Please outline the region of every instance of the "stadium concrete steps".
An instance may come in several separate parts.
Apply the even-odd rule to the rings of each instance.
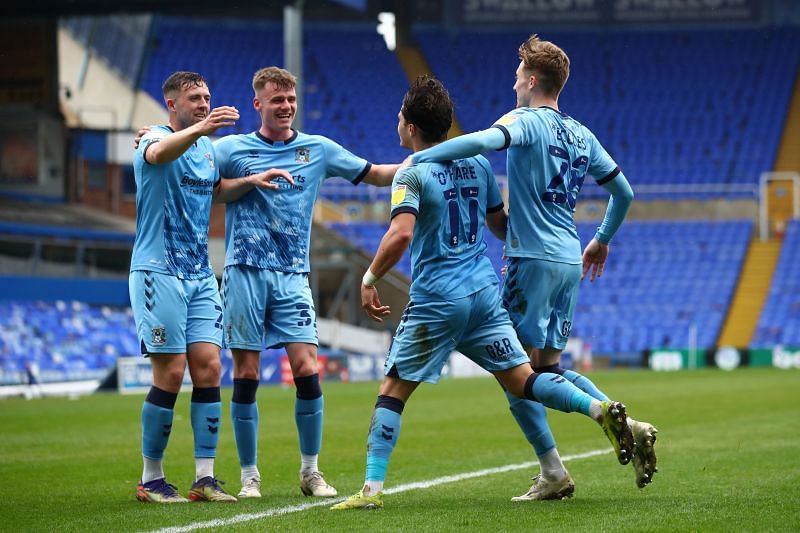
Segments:
[[[718,342],[719,346],[747,347],[752,338],[769,291],[773,275],[781,249],[781,242],[776,240],[761,241],[756,238],[751,242],[740,277],[738,285]]]
[[[797,140],[800,139],[800,69],[795,78],[793,91],[787,114],[781,141],[776,158],[774,168],[775,171],[800,171],[800,150],[797,149]]]
[[[406,45],[407,46],[399,46],[395,49],[395,53],[410,83],[414,81],[419,76],[425,74],[430,74],[436,76],[419,47]],[[448,134],[448,138],[458,137],[464,133],[456,116],[454,116],[452,125]]]

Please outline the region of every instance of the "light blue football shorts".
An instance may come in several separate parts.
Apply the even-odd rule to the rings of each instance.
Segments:
[[[529,359],[518,340],[506,311],[502,307],[496,285],[492,284],[469,296],[453,300],[410,302],[403,313],[385,364],[384,373],[407,381],[436,383],[448,358],[454,350],[458,350],[487,371],[496,372],[529,363]]]
[[[287,343],[297,342],[318,345],[315,309],[307,274],[275,271],[242,265],[233,265],[225,268],[222,289],[224,306],[225,342],[227,348],[260,351],[263,347],[270,348],[280,347]]]
[[[142,354],[157,353],[186,353],[187,345],[197,342],[207,342],[222,346],[222,306],[217,282],[213,274],[203,279],[183,280],[171,275],[148,271],[133,271],[129,277],[129,293],[138,335],[142,348]]]
[[[523,345],[541,349],[547,346],[558,349],[564,349],[570,334],[580,283],[582,268],[581,264],[569,264],[531,258],[510,257],[508,261],[508,268],[503,286],[503,306],[507,309],[518,336]]]

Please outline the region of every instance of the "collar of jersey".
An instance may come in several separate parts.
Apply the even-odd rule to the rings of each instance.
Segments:
[[[559,110],[547,105],[543,105],[536,108],[539,109],[547,109],[555,112],[559,114],[564,117],[568,117],[568,115]]]
[[[270,145],[274,145],[276,141],[271,140],[260,133],[260,131],[254,131],[255,135],[260,139],[266,143]],[[293,134],[288,140],[283,141],[283,145],[288,145],[297,138],[298,134],[297,130],[292,129]],[[281,142],[280,140],[276,142]]]

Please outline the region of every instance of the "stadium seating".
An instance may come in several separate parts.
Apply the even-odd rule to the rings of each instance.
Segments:
[[[115,364],[117,357],[141,354],[130,307],[91,306],[80,302],[65,302],[5,301],[0,303],[0,384],[23,383],[26,369],[30,365],[35,365],[38,369],[40,380],[44,382],[103,378]]]
[[[0,301],[0,386],[28,383],[28,372],[33,372],[40,383],[86,380],[102,380],[114,369],[119,357],[142,357],[131,307],[94,305],[76,301],[20,301]],[[262,367],[280,360],[286,353],[283,348],[262,350]],[[222,386],[232,386],[231,356],[229,350],[224,350]],[[346,351],[320,348],[319,355],[334,359],[348,356]],[[264,375],[262,379],[279,384],[281,377],[280,369],[276,374]],[[335,371],[336,364],[326,368],[328,379],[343,379],[329,374]]]
[[[690,336],[695,335],[697,348],[714,347],[734,291],[752,231],[751,221],[711,222],[643,222],[631,221],[626,223],[615,238],[613,250],[602,279],[591,284],[584,281],[577,307],[573,333],[591,345],[595,353],[611,355],[615,362],[638,362],[641,351],[655,347],[685,348],[691,345]],[[378,243],[386,228],[386,223],[332,224],[332,228],[372,255]],[[502,264],[502,244],[489,235],[487,252],[498,274]],[[596,224],[581,223],[578,227],[582,242],[586,243],[594,236]],[[410,277],[410,261],[407,253],[397,268]]]
[[[785,235],[780,257],[774,273],[769,295],[763,309],[751,344],[752,348],[771,348],[777,345],[794,348],[800,347],[800,220],[792,220],[789,225]]]
[[[304,123],[302,131],[327,136],[367,160],[378,163],[396,163],[405,158],[409,153],[400,147],[396,132],[398,110],[408,83],[398,61],[371,26],[325,29],[310,24],[305,27],[304,81],[306,91],[300,96]],[[239,109],[242,117],[236,126],[219,130],[219,134],[248,133],[258,129],[260,121],[252,106],[253,93],[250,84],[252,74],[262,66],[283,65],[283,30],[280,24],[229,20],[224,22],[203,20],[190,21],[166,17],[156,19],[155,32],[159,45],[150,58],[141,88],[160,101],[162,83],[177,67],[200,72],[208,79],[212,94],[212,105],[233,105]],[[369,186],[354,187],[340,178],[332,178],[322,186],[322,196],[335,201],[374,201],[379,193]]]
[[[800,45],[796,30],[699,30],[693,31],[621,31],[545,33],[541,37],[558,42],[570,56],[572,75],[559,101],[561,110],[576,117],[593,131],[635,185],[716,184],[732,186],[727,196],[754,196],[759,173],[772,169],[784,122],[762,117],[784,117],[797,69]],[[453,35],[436,28],[415,32],[433,71],[445,82],[456,102],[459,120],[466,132],[486,128],[516,104],[512,87],[518,59],[515,51],[528,34],[523,32],[463,32]],[[489,155],[497,173],[505,170],[504,154]],[[686,194],[651,192],[650,197],[672,199]],[[583,195],[601,194],[597,186],[587,184]],[[692,196],[701,198],[722,193],[692,192]],[[636,194],[643,199],[641,187]],[[747,111],[758,109],[757,115]]]
[[[741,111],[757,108],[759,117],[784,117],[797,65],[786,68],[785,57],[800,57],[800,41],[795,30],[738,30],[622,31],[555,33],[542,36],[562,44],[572,59],[572,76],[561,98],[561,108],[591,128],[635,185],[716,185],[728,187],[681,192],[638,189],[640,199],[724,196],[754,196],[759,173],[772,168],[784,122],[758,119]],[[397,60],[370,25],[341,27],[307,24],[304,31],[304,131],[326,135],[370,161],[395,163],[408,153],[399,147],[395,131],[397,110],[408,82]],[[160,84],[176,67],[203,72],[212,87],[213,103],[236,105],[243,114],[237,126],[220,130],[220,134],[250,132],[258,127],[258,118],[251,105],[250,75],[261,66],[283,64],[282,28],[279,24],[240,20],[209,21],[158,17],[154,24],[158,46],[150,57],[141,88],[160,100]],[[466,132],[485,128],[514,106],[513,73],[518,62],[515,51],[527,32],[446,32],[439,28],[419,29],[415,34],[434,73],[444,81],[456,101],[458,118]],[[375,194],[366,187],[351,188],[340,180],[329,180],[322,190],[323,197],[336,201],[374,201]],[[497,173],[505,173],[505,153],[487,154]],[[590,181],[584,189],[584,197],[605,194]]]

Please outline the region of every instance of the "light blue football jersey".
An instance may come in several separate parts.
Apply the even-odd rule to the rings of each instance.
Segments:
[[[329,177],[340,176],[355,184],[359,184],[372,165],[326,137],[295,132],[287,141],[273,141],[256,132],[225,137],[217,141],[215,145],[221,175],[225,178],[233,179],[262,172],[271,168],[287,170],[295,180],[294,186],[283,180],[279,180],[280,189],[276,191],[256,189],[226,206],[226,266],[240,265],[285,272],[309,272],[309,250],[313,208],[323,181]]]
[[[414,213],[417,217],[411,244],[412,280],[410,295],[412,301],[445,300],[466,297],[498,281],[491,262],[485,255],[486,245],[484,234],[486,213],[503,209],[503,202],[495,177],[487,160],[481,156],[445,163],[423,163],[402,169],[395,175],[392,186],[391,217],[404,213]]]
[[[208,230],[213,190],[219,179],[213,145],[207,137],[201,137],[179,158],[169,164],[155,165],[145,162],[144,153],[150,145],[174,132],[169,126],[159,125],[152,128],[141,140],[133,161],[136,189],[136,232],[131,261],[131,271],[146,270],[172,275],[182,279],[201,279],[213,274],[208,255]]]
[[[575,119],[550,107],[527,108],[523,107],[509,112],[496,122],[494,126],[501,129],[506,137],[508,178],[509,182],[509,221],[505,254],[510,257],[529,257],[573,264],[582,263],[582,250],[573,217],[577,198],[587,174],[601,185],[613,179],[621,170],[589,130]]]

